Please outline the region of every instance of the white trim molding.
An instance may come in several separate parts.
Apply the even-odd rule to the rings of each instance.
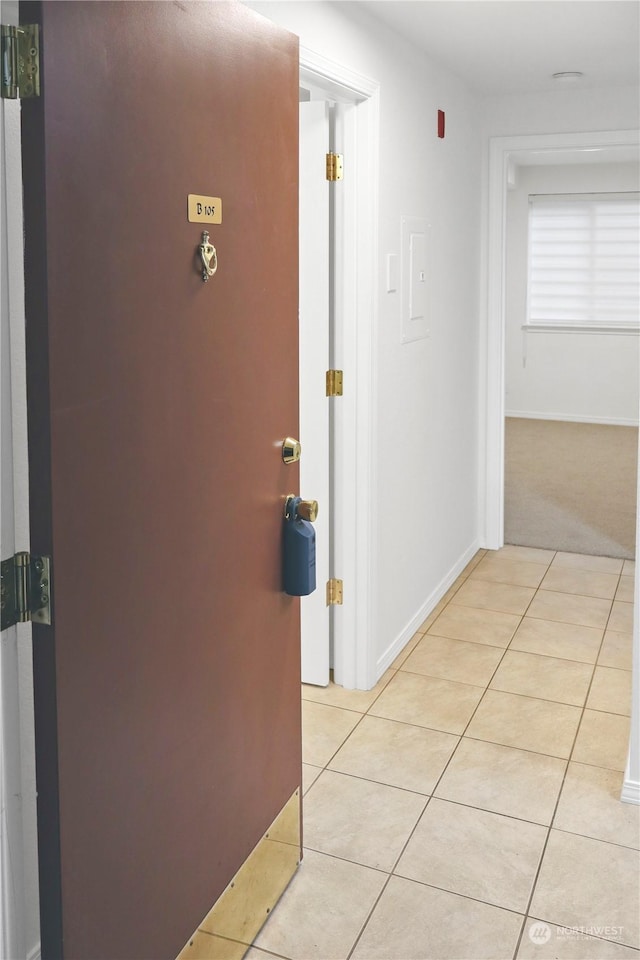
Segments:
[[[595,416],[579,415],[574,415],[562,413],[527,411],[528,412],[509,410],[505,410],[505,418],[529,419],[581,423],[588,423],[600,425],[607,425],[637,427],[639,424],[639,419],[623,418],[612,418]]]
[[[620,800],[632,804],[640,805],[640,782],[624,779]]]
[[[379,82],[356,72],[302,45],[300,45],[300,75],[301,83],[308,82],[317,85],[328,94],[332,94],[338,102],[357,103],[372,97],[379,91]]]
[[[521,325],[521,330],[527,334],[566,334],[589,335],[611,335],[636,336],[640,335],[640,326],[600,326],[592,324],[552,323],[532,322]]]

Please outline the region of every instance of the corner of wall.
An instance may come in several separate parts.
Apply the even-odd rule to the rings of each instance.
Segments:
[[[416,632],[419,627],[432,612],[451,586],[457,579],[476,554],[479,548],[479,542],[475,539],[445,575],[410,620],[378,659],[376,663],[376,672],[375,679],[376,683],[393,662]]]

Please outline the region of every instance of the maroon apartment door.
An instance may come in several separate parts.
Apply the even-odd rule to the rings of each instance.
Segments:
[[[22,103],[26,242],[27,340],[32,552],[53,557],[53,626],[34,626],[38,802],[43,956],[79,959],[174,958],[300,783],[299,603],[281,593],[281,528],[285,495],[298,490],[297,466],[282,463],[281,440],[297,433],[297,180],[298,40],[236,2],[62,2],[22,3],[21,21],[41,23],[42,96]],[[187,196],[214,197],[218,223],[190,219]],[[205,229],[217,251],[217,272],[204,283],[199,249]]]

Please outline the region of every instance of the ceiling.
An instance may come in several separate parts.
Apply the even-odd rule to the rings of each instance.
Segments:
[[[550,78],[555,72],[580,71],[585,77],[578,82],[581,89],[639,84],[640,3],[635,0],[408,0],[359,0],[359,6],[422,48],[436,61],[464,80],[481,95],[538,93],[568,86]]]

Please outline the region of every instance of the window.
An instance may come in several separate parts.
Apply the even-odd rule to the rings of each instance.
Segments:
[[[529,268],[527,329],[563,330],[636,331],[640,328],[640,202],[638,194],[574,194],[570,195],[534,195],[529,197]]]

